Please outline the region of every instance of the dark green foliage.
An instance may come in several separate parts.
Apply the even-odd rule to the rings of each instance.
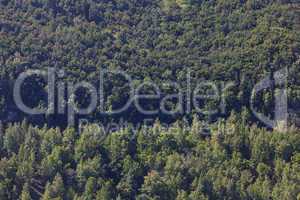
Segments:
[[[300,137],[298,129],[290,129],[284,132],[268,130],[255,126],[251,114],[243,107],[249,107],[251,93],[255,84],[266,77],[273,79],[277,70],[287,68],[289,73],[287,88],[289,109],[296,110],[300,107],[300,67],[300,19],[299,2],[294,0],[69,0],[0,0],[0,200],[30,199],[57,200],[92,200],[129,199],[173,200],[219,200],[223,199],[242,200],[300,200]],[[12,93],[14,83],[19,74],[29,69],[46,69],[50,67],[64,70],[66,76],[60,77],[58,81],[71,82],[87,81],[98,87],[100,70],[122,70],[133,77],[135,86],[151,80],[166,93],[176,90],[163,85],[169,81],[175,81],[186,91],[186,73],[191,70],[192,89],[200,80],[209,80],[221,85],[232,82],[232,87],[223,94],[226,107],[225,117],[235,111],[228,119],[205,126],[206,122],[195,117],[191,125],[182,120],[182,115],[166,116],[159,114],[150,117],[161,118],[152,127],[139,129],[135,136],[128,127],[105,136],[94,125],[85,128],[80,134],[73,128],[66,128],[66,116],[27,116],[16,108]],[[128,100],[129,90],[125,80],[117,75],[108,75],[104,84],[105,110],[120,108]],[[22,86],[22,95],[26,105],[43,107],[47,96],[45,80],[40,77],[32,77]],[[269,115],[274,106],[274,97],[279,88],[275,86],[254,96],[254,108]],[[108,122],[123,117],[134,124],[145,118],[132,106],[118,116],[102,116],[99,108],[88,117],[94,121]],[[82,107],[89,103],[88,93],[79,90],[76,101]],[[42,125],[38,128],[25,123],[7,124],[24,118],[33,124]],[[177,121],[168,128],[163,128],[161,122]],[[156,107],[154,102],[143,102],[143,106],[150,108]],[[201,116],[203,120],[216,121],[216,116]],[[200,102],[211,108],[220,102]],[[174,109],[176,102],[171,100],[167,106]],[[191,112],[182,114],[192,119],[193,107]],[[206,128],[210,130],[210,135],[202,135]]]
[[[193,72],[192,84],[202,79],[227,82],[233,81],[235,87],[226,93],[227,115],[232,110],[239,110],[244,106],[248,106],[253,85],[263,78],[271,75],[277,70],[287,67],[289,71],[289,105],[291,109],[299,107],[299,55],[300,51],[299,40],[299,7],[297,1],[221,0],[120,0],[107,1],[85,0],[35,0],[13,1],[1,0],[0,5],[0,62],[1,66],[0,75],[0,119],[11,121],[19,120],[23,115],[14,109],[14,104],[12,98],[12,84],[18,74],[28,69],[45,69],[50,66],[65,70],[65,80],[75,82],[85,80],[97,85],[99,77],[99,71],[104,69],[113,70],[120,69],[131,75],[139,84],[146,80],[151,80],[160,85],[168,81],[176,81],[184,88],[186,83],[185,76],[187,69]],[[110,77],[105,83],[105,91],[106,109],[118,108],[124,104],[128,98],[128,88],[124,87],[124,81],[118,77]],[[34,106],[45,104],[44,82],[38,79],[33,82],[28,81],[23,90],[24,101],[29,105]],[[271,92],[257,97],[254,105],[262,111],[269,111],[272,107],[272,97]],[[64,126],[65,122],[54,116],[52,121],[41,117],[29,118],[32,122],[41,124],[45,122],[55,126]],[[131,107],[121,115],[130,121],[135,122],[141,119],[140,114]],[[87,100],[87,94],[83,93],[79,94],[80,105],[85,105]],[[158,116],[164,119],[175,117],[165,116]],[[99,115],[100,109],[93,114]],[[93,115],[92,119],[99,119]]]

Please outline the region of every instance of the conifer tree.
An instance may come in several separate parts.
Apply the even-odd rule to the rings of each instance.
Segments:
[[[31,195],[30,194],[29,187],[28,183],[25,183],[22,190],[21,197],[20,199],[23,200],[31,200]]]

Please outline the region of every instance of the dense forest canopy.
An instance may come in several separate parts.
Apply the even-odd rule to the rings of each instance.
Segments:
[[[0,200],[13,199],[25,200],[34,199],[52,200],[56,199],[105,200],[115,199],[182,200],[216,200],[221,199],[248,200],[285,200],[300,199],[300,140],[299,130],[291,129],[284,133],[247,126],[244,116],[232,114],[228,121],[219,123],[211,126],[212,132],[211,136],[201,134],[204,127],[202,122],[195,118],[191,127],[178,122],[165,129],[158,121],[153,127],[143,127],[134,132],[129,127],[105,136],[101,130],[91,126],[85,127],[79,136],[72,127],[62,131],[58,129],[35,128],[24,123],[11,125],[6,128],[1,127],[0,138],[1,145],[0,176]]]
[[[112,199],[167,200],[271,200],[300,200],[300,132],[296,125],[272,130],[263,126],[251,108],[274,119],[277,97],[286,93],[288,112],[295,119],[299,116],[300,96],[300,4],[297,0],[5,0],[0,0],[0,200],[29,200],[33,199],[52,200],[108,200]],[[54,102],[55,113],[32,115],[20,110],[16,102],[14,91],[17,80],[27,70],[41,70],[50,72],[57,80],[52,88],[44,77],[36,75],[26,79],[20,88],[22,99],[28,107],[46,108],[48,98],[61,99],[69,104],[84,108],[92,102],[91,94],[83,89],[76,91],[72,102],[65,92],[69,90],[69,85],[85,81],[103,91],[104,110],[114,110],[125,105],[131,90],[123,74],[107,73],[103,82],[101,75],[103,71],[122,71],[131,77],[134,87],[151,82],[158,86],[164,95],[196,89],[199,82],[213,83],[222,93],[220,98],[199,103],[206,109],[218,109],[214,114],[199,113],[194,105],[190,105],[188,94],[183,94],[184,111],[169,115],[161,112],[146,116],[131,104],[124,112],[114,115],[103,114],[102,104],[88,114],[76,117],[75,121],[82,117],[94,123],[83,126],[69,126],[67,108],[60,108],[59,102]],[[112,131],[102,129],[96,124],[108,124],[125,118],[128,125]],[[268,80],[269,86],[253,96],[253,90],[261,80]],[[157,101],[144,101],[140,104],[149,110],[157,107]],[[170,99],[165,106],[169,109],[175,109],[179,99]],[[154,119],[151,126],[137,126],[147,118]],[[153,88],[146,84],[142,92],[154,93]],[[278,76],[279,72],[287,72],[283,82]],[[177,87],[165,84],[170,82],[175,82]],[[209,95],[209,88],[204,88]],[[53,89],[53,94],[48,92]]]
[[[249,104],[252,89],[257,82],[266,77],[271,76],[278,70],[287,68],[289,74],[288,85],[289,108],[296,111],[299,106],[299,41],[299,3],[295,0],[263,0],[229,0],[123,0],[105,1],[87,0],[0,0],[0,51],[1,75],[0,118],[5,121],[21,121],[24,116],[16,107],[13,100],[12,93],[14,82],[19,74],[29,69],[46,69],[50,67],[64,71],[63,81],[78,82],[83,79],[98,87],[99,74],[102,69],[124,71],[132,77],[137,85],[150,80],[160,85],[168,81],[175,81],[184,89],[188,69],[192,72],[191,84],[203,80],[214,81],[219,84],[233,82],[234,86],[224,94],[226,101],[226,115],[230,114],[231,110],[239,111]],[[116,76],[107,79],[104,84],[105,92],[105,110],[121,107],[128,98],[128,90],[121,77]],[[47,96],[45,82],[33,77],[23,88],[24,101],[30,106],[45,105]],[[96,119],[106,120],[125,117],[132,122],[137,122],[143,117],[133,106],[117,116],[102,116],[99,109],[88,116],[91,120]],[[65,126],[65,116],[43,116],[27,117],[28,120],[38,124],[47,123],[56,126]],[[272,110],[273,91],[266,91],[256,97],[256,105],[260,111]],[[192,113],[181,113],[174,116],[154,115],[164,121],[173,121],[185,115],[191,119]],[[87,103],[88,95],[85,90],[77,94],[80,106]],[[174,88],[165,88],[161,85],[162,91],[167,92],[174,91]],[[170,102],[171,109],[176,102]],[[150,106],[155,103],[147,102]]]

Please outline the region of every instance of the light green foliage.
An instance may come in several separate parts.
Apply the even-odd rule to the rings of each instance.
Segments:
[[[190,127],[180,127],[181,122],[177,122],[168,129],[163,129],[159,122],[152,128],[147,127],[141,128],[136,135],[131,135],[128,128],[112,133],[103,140],[92,140],[92,136],[86,133],[92,129],[83,130],[84,134],[79,137],[74,134],[74,130],[69,128],[63,131],[65,134],[61,143],[61,131],[57,130],[57,136],[44,137],[50,130],[36,128],[23,124],[17,124],[3,129],[4,138],[8,138],[5,134],[14,135],[23,127],[27,127],[23,132],[25,140],[20,140],[18,154],[10,154],[7,147],[0,151],[1,155],[8,155],[0,159],[0,199],[13,199],[17,197],[25,199],[40,197],[45,200],[56,199],[66,200],[73,199],[96,199],[105,200],[118,198],[123,199],[178,199],[182,200],[217,199],[271,199],[296,199],[299,194],[300,166],[299,151],[298,144],[300,139],[297,128],[286,132],[268,131],[254,126],[250,127],[243,123],[236,123],[243,119],[239,114],[235,113],[221,125],[217,123],[206,127],[212,130],[210,136],[202,137],[194,137],[198,131],[195,125],[204,123],[195,118]],[[49,147],[44,146],[46,141],[50,143]],[[38,144],[33,147],[29,145],[31,143]],[[75,149],[76,154],[69,153]],[[217,126],[221,130],[214,130]],[[87,151],[82,146],[87,146]]]

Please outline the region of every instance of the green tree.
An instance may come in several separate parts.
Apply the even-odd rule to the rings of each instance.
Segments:
[[[49,183],[47,183],[45,191],[42,198],[43,200],[47,200],[54,199],[63,200],[64,198],[65,191],[64,186],[63,180],[60,174],[57,174],[51,184]]]
[[[96,200],[109,200],[113,198],[111,188],[111,184],[110,182],[106,182],[97,193],[96,198]]]
[[[85,190],[83,195],[83,199],[86,200],[91,200],[95,199],[95,193],[97,190],[96,178],[92,177],[90,177],[87,181],[85,186]]]
[[[25,183],[22,190],[21,197],[20,199],[23,200],[31,200],[32,199],[30,194],[29,187],[28,183]]]
[[[144,179],[144,183],[141,189],[142,194],[145,194],[153,199],[168,199],[172,198],[172,194],[171,194],[167,184],[164,181],[157,171],[152,171],[148,173],[148,174]]]

